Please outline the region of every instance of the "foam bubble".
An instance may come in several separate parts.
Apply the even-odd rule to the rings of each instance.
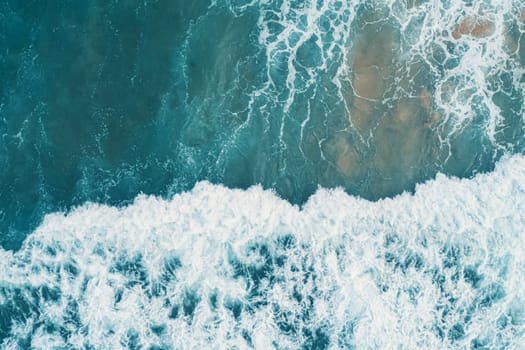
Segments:
[[[4,347],[145,348],[335,348],[460,348],[480,346],[487,348],[518,348],[525,340],[525,258],[522,253],[525,204],[525,157],[518,155],[504,158],[492,173],[461,180],[440,175],[434,180],[419,186],[414,195],[406,194],[372,203],[337,190],[319,189],[301,209],[256,186],[244,191],[201,182],[191,192],[179,194],[168,200],[142,195],[124,209],[89,203],[66,213],[51,213],[16,253],[0,250],[0,335]]]

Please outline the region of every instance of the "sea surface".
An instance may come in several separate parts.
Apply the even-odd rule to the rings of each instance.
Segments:
[[[0,349],[525,349],[525,0],[517,0],[85,0],[0,0]]]

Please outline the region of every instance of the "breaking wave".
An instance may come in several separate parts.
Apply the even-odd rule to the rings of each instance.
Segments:
[[[177,194],[168,200],[141,195],[129,206],[121,208],[88,203],[67,213],[49,214],[35,232],[28,236],[19,252],[0,250],[0,337],[3,348],[125,348],[136,349],[199,348],[260,349],[413,348],[516,348],[525,343],[525,261],[523,228],[525,224],[525,157],[517,155],[501,159],[493,173],[478,175],[470,180],[441,176],[417,187],[416,192],[374,202],[347,195],[343,190],[319,190],[300,208],[257,186],[238,191],[200,181],[191,192]]]

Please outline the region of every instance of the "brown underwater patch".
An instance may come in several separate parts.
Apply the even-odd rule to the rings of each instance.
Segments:
[[[452,33],[452,37],[457,40],[461,38],[464,35],[473,36],[478,38],[482,38],[490,36],[494,33],[495,29],[495,25],[492,21],[482,18],[471,16],[466,16],[456,25]]]
[[[428,110],[431,108],[432,102],[432,97],[428,89],[424,88],[421,92],[419,96],[420,104],[422,107]]]
[[[392,78],[394,66],[394,34],[388,31],[384,31],[377,34],[379,31],[375,33],[371,32],[364,32],[352,49],[350,64],[352,91],[350,95],[350,116],[352,123],[357,130],[363,134],[367,134],[372,126],[375,125],[378,115],[377,110],[380,107],[382,98],[389,86],[389,82]]]
[[[345,135],[341,134],[337,134],[326,143],[325,151],[329,159],[331,159],[337,170],[339,172],[345,176],[348,177],[354,174],[357,169],[357,166],[359,158],[357,152],[353,148],[349,139]]]
[[[410,105],[403,103],[399,103],[393,115],[394,118],[393,118],[395,122],[400,123],[406,123],[413,119],[413,117],[416,112],[414,107]]]
[[[442,118],[441,113],[440,113],[436,111],[432,113],[431,113],[427,120],[425,121],[424,126],[424,127],[429,128],[433,128]]]

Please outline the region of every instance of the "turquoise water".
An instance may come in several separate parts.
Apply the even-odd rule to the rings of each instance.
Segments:
[[[525,168],[524,164],[525,2],[518,0],[486,1],[289,1],[4,1],[0,1],[0,253],[0,341],[6,348],[262,348],[290,349],[375,348],[517,348],[525,342],[523,237]]]

